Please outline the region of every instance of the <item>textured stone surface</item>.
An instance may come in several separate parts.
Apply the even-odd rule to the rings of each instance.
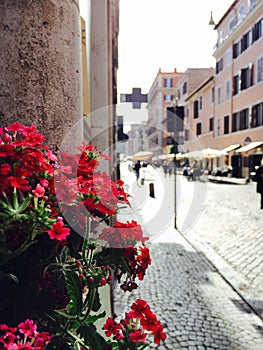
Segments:
[[[0,59],[0,125],[3,126],[18,120],[27,125],[35,124],[39,130],[46,135],[48,144],[52,147],[59,146],[66,133],[81,117],[82,96],[81,89],[80,28],[78,1],[70,0],[40,0],[36,1],[28,0],[5,0],[0,2],[0,40],[1,44]],[[73,139],[80,137],[79,129]]]

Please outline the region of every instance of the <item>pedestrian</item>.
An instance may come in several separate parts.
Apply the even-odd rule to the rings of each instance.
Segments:
[[[141,165],[139,160],[135,163],[134,168],[134,169],[136,176],[137,182],[138,180],[140,175],[140,171]]]
[[[164,174],[166,178],[168,170],[168,165],[167,161],[164,161],[162,166],[163,168]]]
[[[255,174],[253,178],[253,179],[256,183],[257,181],[256,192],[260,194],[261,198],[260,205],[260,209],[263,209],[263,157],[261,160],[261,164],[257,169]]]

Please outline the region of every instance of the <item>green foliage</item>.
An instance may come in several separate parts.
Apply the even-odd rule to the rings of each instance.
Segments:
[[[70,270],[65,270],[64,273],[65,277],[66,287],[68,294],[71,299],[70,306],[70,314],[75,315],[79,314],[82,310],[83,303],[82,300],[82,288],[81,283],[79,278],[75,272]]]
[[[98,333],[94,324],[89,323],[81,325],[78,329],[78,331],[80,335],[84,340],[85,344],[91,346],[93,350],[103,350],[108,348],[108,344],[104,338]]]

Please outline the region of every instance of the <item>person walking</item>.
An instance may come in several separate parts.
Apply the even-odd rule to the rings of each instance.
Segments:
[[[134,169],[136,176],[137,182],[139,178],[141,165],[139,160],[135,163],[134,168]]]
[[[256,183],[257,182],[256,190],[260,195],[261,196],[260,209],[263,209],[263,159],[262,157],[261,164],[257,169],[253,179]]]

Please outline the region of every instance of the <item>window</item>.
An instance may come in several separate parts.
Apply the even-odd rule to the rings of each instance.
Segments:
[[[183,94],[187,93],[187,82],[184,82],[183,85],[182,92]]]
[[[230,66],[232,60],[231,53],[231,48],[226,51],[225,62],[226,67]]]
[[[194,118],[198,118],[199,114],[198,111],[199,113],[199,103],[197,99],[194,103]]]
[[[236,15],[230,20],[229,25],[229,32],[233,32],[232,31],[235,27],[237,23],[237,16]]]
[[[249,125],[249,108],[247,108],[243,110],[235,113],[232,116],[232,132],[248,129]]]
[[[263,56],[261,57],[257,60],[257,83],[261,82],[262,80],[263,82]]]
[[[221,71],[223,70],[223,59],[222,58],[216,62],[216,74],[217,74]]]
[[[201,111],[203,107],[202,106],[202,96],[200,96],[199,101],[199,110]]]
[[[237,58],[240,55],[241,51],[241,41],[237,41],[239,42],[234,43],[232,47],[232,51],[233,51],[232,55],[233,59]]]
[[[243,130],[248,129],[249,125],[249,109],[248,108],[241,111],[239,116],[240,120],[240,130]]]
[[[189,134],[190,136],[189,129],[185,129],[184,132],[185,133],[184,137],[187,142],[189,139]]]
[[[201,122],[200,122],[196,124],[196,134],[197,136],[201,134],[202,132],[202,126]]]
[[[252,107],[252,115],[251,124],[251,128],[256,128],[254,127],[262,126],[263,124],[263,102]]]
[[[177,90],[177,96],[179,100],[181,98],[181,94],[180,90]]]
[[[209,131],[213,131],[214,129],[214,117],[211,117],[209,120]]]
[[[217,92],[217,102],[219,105],[222,101],[221,100],[221,87],[218,87]]]
[[[224,117],[224,134],[229,134],[229,115],[228,115]]]
[[[211,103],[214,103],[215,101],[215,89],[213,86],[211,89]]]
[[[222,30],[224,29],[220,30],[219,35],[219,43],[222,43],[224,40],[225,35],[224,34],[224,30]]]
[[[238,122],[239,122],[238,116],[237,118],[238,113],[233,113],[232,118],[232,132],[236,132],[239,128]]]
[[[217,121],[217,125],[216,136],[220,136],[221,122],[220,118],[218,118]]]
[[[252,31],[252,38],[253,42],[257,41],[263,34],[263,19],[260,20],[253,26]]]
[[[245,10],[244,6],[241,6],[239,9],[238,17],[238,21],[241,21],[244,17],[245,19]]]
[[[226,80],[226,100],[230,99],[231,93],[230,87],[231,89],[230,85],[231,83],[229,79],[227,82]]]
[[[239,79],[240,81],[239,76],[239,74],[238,74],[234,76],[233,79],[233,95],[235,95],[239,93]]]
[[[172,95],[164,95],[164,101],[172,101]]]
[[[252,64],[247,67],[242,69],[241,72],[241,90],[244,90],[248,88],[253,85],[253,66]]]
[[[241,40],[241,52],[244,52],[251,44],[252,33],[253,32],[249,31],[245,34],[244,34]]]
[[[170,87],[168,88],[172,87],[172,78],[165,78],[164,81],[164,87]]]

